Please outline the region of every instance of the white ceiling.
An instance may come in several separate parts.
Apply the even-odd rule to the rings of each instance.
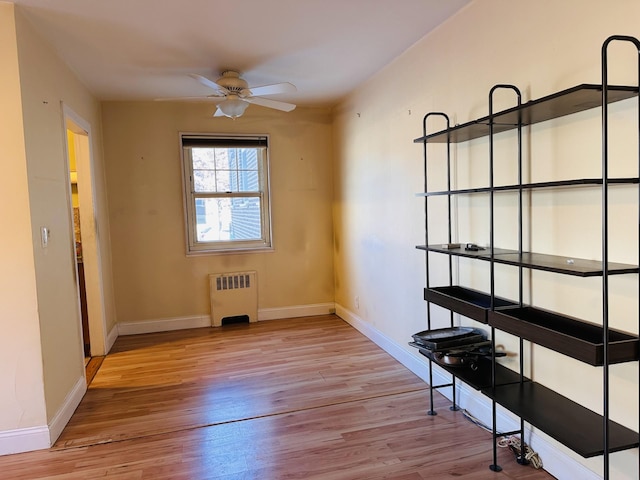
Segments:
[[[221,71],[227,69],[240,70],[250,86],[289,81],[298,87],[297,93],[270,97],[303,105],[333,105],[471,0],[234,0],[13,0],[18,7],[89,89],[101,100],[145,100],[159,98],[211,94],[210,90],[186,74],[197,73],[215,80]]]

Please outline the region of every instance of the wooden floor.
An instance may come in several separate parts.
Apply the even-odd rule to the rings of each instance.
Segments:
[[[411,480],[452,478],[465,479],[553,479],[544,471],[517,464],[509,450],[499,449],[499,462],[504,471],[491,472],[491,435],[465,419],[461,412],[450,412],[448,401],[436,393],[437,416],[428,416],[428,386],[349,325],[332,315],[124,337],[120,337],[102,364],[74,416],[53,449],[0,457],[0,479],[172,479],[279,480],[283,479],[362,480],[388,479]]]

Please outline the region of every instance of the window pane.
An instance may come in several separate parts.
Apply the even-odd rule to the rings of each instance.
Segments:
[[[193,174],[194,180],[194,191],[202,193],[203,192],[217,192],[216,187],[215,172],[208,170],[194,170]]]
[[[193,166],[194,170],[201,169],[208,169],[212,170],[215,169],[215,149],[209,148],[192,148],[192,156]]]
[[[235,150],[235,155],[237,159],[237,168],[247,170],[257,170],[258,168],[257,149],[239,148]]]
[[[259,181],[258,172],[255,170],[239,170],[237,173],[238,178],[238,182],[240,191],[256,192],[259,191]]]
[[[248,198],[216,198],[196,199],[196,226],[198,242],[244,240],[261,240],[261,213],[259,197],[250,197]]]
[[[233,180],[232,171],[226,170],[217,170],[216,191],[219,192],[238,192],[237,183]]]
[[[210,150],[215,151],[215,165],[217,169],[235,169],[237,164],[236,159],[233,148],[211,148]]]

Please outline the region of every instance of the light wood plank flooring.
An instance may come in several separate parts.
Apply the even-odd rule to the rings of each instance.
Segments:
[[[0,457],[0,477],[17,480],[56,479],[262,479],[373,480],[387,478],[409,480],[450,478],[469,479],[551,479],[546,472],[518,465],[509,451],[500,448],[499,459],[503,472],[491,472],[491,435],[467,421],[460,412],[450,412],[448,400],[436,393],[438,416],[426,416],[428,405],[427,385],[337,316],[321,316],[125,337],[119,338],[97,373],[82,402],[55,446],[48,450]]]

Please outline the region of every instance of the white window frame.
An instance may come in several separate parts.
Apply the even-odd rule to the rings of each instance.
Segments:
[[[179,136],[183,178],[183,199],[185,218],[186,255],[216,254],[225,253],[239,253],[257,251],[273,251],[270,203],[269,136],[265,134],[215,134],[187,133],[181,132]],[[208,146],[208,142],[213,146],[225,146],[225,142],[235,146],[241,146],[244,142],[248,146],[255,146],[263,150],[258,161],[259,192],[227,192],[205,193],[195,192],[194,184],[193,165],[191,154],[191,145],[199,142],[203,146]],[[256,240],[228,240],[206,241],[198,240],[197,232],[196,199],[203,198],[232,198],[235,197],[260,197],[261,238]]]

